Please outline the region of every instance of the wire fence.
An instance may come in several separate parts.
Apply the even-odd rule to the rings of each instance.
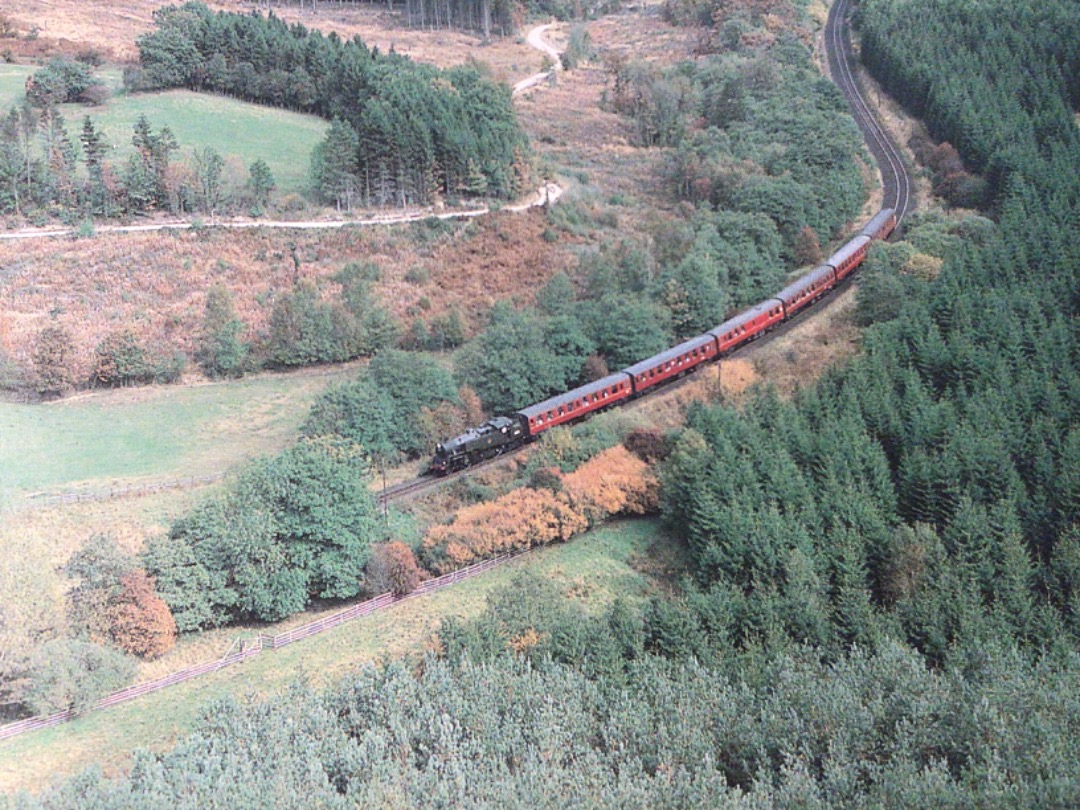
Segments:
[[[239,639],[222,658],[183,669],[160,678],[131,686],[108,695],[81,712],[70,709],[43,716],[38,716],[0,726],[0,741],[26,732],[58,725],[88,712],[102,709],[206,675],[261,654],[265,651],[272,651],[339,626],[349,621],[387,608],[397,603],[440,590],[483,573],[527,553],[527,549],[503,554],[423,582],[412,593],[401,595],[386,593],[276,635],[260,635],[254,644]]]

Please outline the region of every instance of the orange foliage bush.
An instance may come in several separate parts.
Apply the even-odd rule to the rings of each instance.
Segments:
[[[659,508],[659,485],[645,463],[619,445],[605,451],[562,479],[563,491],[553,487],[516,489],[501,498],[462,509],[451,524],[433,527],[423,541],[424,554],[432,570],[444,573],[501,553],[567,540],[599,521],[618,513],[644,514]]]
[[[552,491],[522,488],[511,492],[494,501],[477,504],[460,511],[452,524],[433,527],[424,539],[423,546],[434,569],[443,573],[465,566],[475,561],[502,553],[569,539],[587,528],[587,520]]]
[[[659,505],[659,486],[645,462],[620,444],[602,452],[563,479],[564,492],[574,509],[587,517],[591,524],[616,514],[645,514],[656,510]]]
[[[109,636],[116,645],[128,653],[145,658],[155,658],[169,651],[175,644],[177,628],[169,607],[155,592],[153,578],[140,568],[123,575],[121,579],[121,590],[107,607],[107,624]]]

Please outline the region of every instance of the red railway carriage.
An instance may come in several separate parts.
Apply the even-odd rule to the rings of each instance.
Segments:
[[[620,372],[605,377],[516,412],[526,426],[530,437],[534,437],[550,427],[579,419],[588,414],[605,409],[631,396],[633,391],[630,379],[626,373]]]
[[[826,261],[826,265],[834,268],[837,282],[841,281],[857,269],[865,257],[868,248],[872,241],[869,236],[859,235],[843,246]]]
[[[718,352],[715,339],[710,333],[695,337],[661,353],[624,369],[625,373],[631,376],[635,393],[640,393],[649,388],[686,373],[717,356]]]
[[[790,318],[803,308],[815,301],[834,287],[836,282],[835,274],[832,267],[828,265],[821,265],[800,278],[780,291],[776,296],[784,304],[784,318]]]
[[[773,298],[764,301],[724,322],[708,332],[716,339],[718,346],[718,353],[722,355],[750,340],[782,321],[784,317],[783,306],[778,299]]]
[[[873,217],[860,232],[861,235],[866,236],[872,239],[884,239],[888,237],[895,228],[897,223],[895,210],[890,208],[885,208]]]

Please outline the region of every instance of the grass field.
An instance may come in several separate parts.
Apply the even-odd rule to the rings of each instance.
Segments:
[[[249,165],[258,158],[268,163],[280,194],[303,191],[307,184],[311,151],[325,134],[330,124],[316,117],[247,103],[224,97],[176,90],[159,93],[115,96],[102,106],[64,105],[63,110],[71,136],[76,139],[84,117],[89,115],[112,148],[107,159],[116,164],[122,163],[132,151],[131,141],[134,124],[140,115],[145,114],[155,133],[167,125],[187,156],[197,149],[212,147],[225,158],[230,171],[244,182]]]
[[[10,108],[21,101],[25,96],[25,79],[37,69],[31,66],[16,65],[0,63],[0,114],[6,115]]]
[[[490,592],[511,582],[517,572],[526,569],[550,578],[590,609],[601,609],[618,596],[634,599],[644,598],[657,586],[634,566],[655,544],[670,545],[653,520],[626,521],[588,533],[570,543],[538,550],[528,557],[438,593],[407,602],[275,652],[267,652],[246,663],[165,690],[55,728],[27,734],[0,744],[0,792],[33,789],[96,764],[113,774],[126,768],[132,748],[166,749],[191,727],[210,700],[229,697],[237,699],[279,693],[299,677],[319,686],[337,681],[358,665],[423,651],[438,623],[449,616],[470,617],[480,613]],[[217,656],[225,652],[229,640],[223,634]]]
[[[102,392],[42,405],[0,403],[0,503],[35,491],[107,486],[139,480],[203,475],[228,469],[247,457],[274,452],[293,440],[312,400],[331,383],[354,376],[351,366],[303,373],[260,376],[228,383],[187,386],[166,386]]]
[[[279,194],[299,193],[307,187],[311,151],[323,137],[330,124],[316,117],[247,103],[224,97],[178,90],[159,93],[131,95],[122,94],[119,70],[108,70],[99,74],[115,95],[100,108],[67,103],[62,108],[72,142],[77,144],[84,116],[89,116],[113,148],[106,159],[119,166],[133,150],[131,139],[134,125],[140,114],[145,114],[155,132],[167,125],[173,132],[184,156],[189,156],[197,149],[212,147],[224,157],[231,173],[242,183],[246,180],[248,166],[257,159],[263,159],[273,172]],[[32,66],[0,64],[0,115],[24,99],[26,78],[39,68]]]

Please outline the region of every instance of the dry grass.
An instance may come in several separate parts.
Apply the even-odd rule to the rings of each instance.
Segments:
[[[444,68],[474,59],[488,64],[496,78],[510,83],[538,71],[542,62],[542,56],[527,46],[522,39],[508,38],[484,46],[479,36],[462,32],[410,30],[400,27],[400,16],[374,7],[354,7],[322,3],[317,14],[294,5],[275,6],[274,13],[282,19],[327,33],[335,32],[345,39],[358,35],[370,46],[385,52],[391,50]],[[4,10],[22,37],[4,42],[17,55],[36,57],[94,47],[118,61],[137,59],[136,38],[154,29],[152,14],[155,9],[176,4],[170,0],[110,0],[98,3],[88,3],[81,0],[6,0]],[[211,9],[247,13],[257,8],[257,3],[206,1]],[[38,34],[32,41],[25,36],[36,27]]]
[[[830,367],[853,357],[859,350],[860,332],[851,319],[855,304],[855,288],[849,286],[826,303],[816,307],[793,328],[754,350],[751,356],[754,368],[761,380],[774,387],[781,396],[789,396],[797,390],[811,385]]]
[[[55,239],[0,243],[0,347],[28,369],[34,339],[43,327],[56,322],[68,328],[75,338],[77,376],[88,378],[97,344],[112,330],[132,327],[146,338],[191,356],[196,348],[208,288],[222,284],[232,290],[237,313],[247,325],[249,341],[266,332],[275,297],[300,278],[321,282],[329,295],[337,289],[328,279],[352,261],[373,262],[380,267],[382,279],[374,290],[385,306],[406,324],[417,314],[428,318],[453,307],[477,316],[499,297],[530,296],[537,285],[570,262],[566,248],[541,239],[545,225],[542,212],[498,215],[483,223],[456,225],[432,239],[418,233],[426,226],[295,232],[261,231],[99,235],[88,239]],[[428,269],[429,280],[419,283],[406,281],[406,273],[417,265]],[[301,264],[299,273],[294,269],[293,248]]]
[[[546,85],[522,97],[518,103],[522,121],[542,159],[556,166],[565,177],[583,176],[585,181],[572,184],[572,197],[604,201],[616,196],[635,201],[634,207],[617,209],[620,229],[632,234],[640,223],[653,221],[656,211],[669,210],[675,206],[663,180],[663,168],[667,158],[665,150],[640,148],[632,144],[632,127],[626,118],[600,108],[612,78],[604,63],[611,57],[623,57],[670,64],[689,56],[693,42],[693,32],[668,25],[660,17],[656,6],[643,13],[613,15],[589,23],[587,29],[596,57],[572,71],[560,72],[554,86]],[[548,40],[557,43],[566,35],[567,27],[558,25],[547,33]]]

